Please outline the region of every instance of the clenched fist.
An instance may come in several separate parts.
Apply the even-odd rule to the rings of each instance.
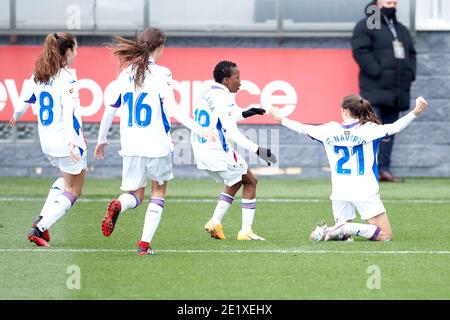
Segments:
[[[421,96],[416,99],[416,105],[413,111],[413,112],[417,117],[428,105],[427,101]]]

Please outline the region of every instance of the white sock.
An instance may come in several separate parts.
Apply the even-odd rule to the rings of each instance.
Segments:
[[[64,192],[51,204],[49,205],[48,210],[44,213],[44,217],[42,219],[37,225],[37,226],[40,231],[44,231],[48,229],[64,215],[68,210],[75,202],[77,198],[69,192]]]
[[[242,226],[241,231],[246,232],[251,230],[252,225],[256,208],[256,198],[254,199],[242,199],[241,201],[242,213]]]
[[[152,198],[146,212],[145,220],[144,225],[141,241],[151,243],[154,235],[159,225],[164,206],[164,199],[156,198]]]
[[[216,207],[212,218],[213,224],[219,224],[221,223],[224,216],[228,210],[232,203],[234,199],[235,198],[225,193],[221,193]]]
[[[48,208],[65,190],[65,186],[64,179],[61,177],[56,180],[49,191],[47,198],[41,211],[40,215],[42,218],[47,210],[48,212]]]
[[[380,232],[380,228],[379,228],[375,225],[370,224],[350,223],[345,223],[342,227],[342,232],[346,235],[356,236],[360,236],[366,238],[370,240],[375,240]]]
[[[121,213],[126,210],[131,208],[133,209],[137,207],[140,203],[138,197],[133,193],[124,193],[120,195],[118,199],[121,204]]]

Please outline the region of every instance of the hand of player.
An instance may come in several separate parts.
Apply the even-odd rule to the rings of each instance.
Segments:
[[[245,118],[247,118],[256,115],[261,115],[265,114],[266,110],[262,108],[251,108],[247,110],[242,112],[242,116]]]
[[[284,117],[281,117],[280,113],[280,109],[277,107],[273,107],[269,110],[269,114],[277,121],[281,123],[283,118]]]
[[[78,147],[75,143],[71,142],[69,144],[70,151],[70,155],[73,161],[76,163],[79,161],[80,161],[80,153],[78,149]]]
[[[108,143],[101,143],[96,145],[94,153],[94,159],[99,160],[103,160],[104,158],[104,149],[107,144],[108,146]]]
[[[202,127],[195,132],[201,137],[206,139],[211,142],[215,142],[219,139],[217,134],[214,129],[208,129]]]
[[[428,105],[427,101],[421,96],[419,96],[416,100],[416,105],[413,111],[413,112],[417,117]]]
[[[11,117],[10,121],[9,119],[9,124],[11,128],[14,128],[16,124],[16,119],[15,121],[14,117]]]
[[[275,164],[277,163],[277,159],[275,155],[272,153],[270,149],[262,147],[258,147],[256,154],[265,161],[266,161],[269,167],[272,163]]]

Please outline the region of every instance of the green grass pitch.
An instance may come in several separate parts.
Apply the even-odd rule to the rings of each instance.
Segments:
[[[141,235],[147,202],[134,210],[129,210],[120,217],[114,233],[108,239],[102,235],[100,225],[109,200],[118,196],[120,180],[98,180],[88,178],[81,198],[65,217],[51,228],[52,241],[49,248],[39,248],[25,239],[33,220],[39,212],[53,179],[13,178],[0,178],[0,299],[177,299],[250,300],[263,299],[286,300],[311,299],[450,299],[450,180],[408,178],[404,184],[381,184],[381,194],[393,228],[394,241],[385,243],[357,239],[353,242],[339,242],[313,243],[307,240],[309,233],[322,217],[331,225],[330,180],[291,180],[259,178],[257,194],[258,203],[253,227],[266,241],[237,241],[236,236],[241,224],[240,202],[237,198],[223,222],[226,241],[212,240],[202,229],[212,214],[217,196],[223,188],[211,180],[174,180],[169,185],[165,208],[160,225],[153,242],[155,256],[136,256],[134,250]],[[80,288],[73,287],[74,268],[79,271]]]

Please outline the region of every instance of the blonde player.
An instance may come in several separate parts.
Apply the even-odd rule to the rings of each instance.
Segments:
[[[172,157],[173,145],[170,135],[169,113],[180,122],[204,138],[213,140],[216,135],[202,128],[190,118],[176,109],[173,93],[170,84],[172,77],[170,69],[155,64],[163,52],[166,37],[162,31],[154,28],[144,30],[134,42],[121,38],[116,38],[117,43],[113,46],[114,54],[118,56],[122,64],[127,66],[120,74],[118,80],[119,86],[117,94],[118,98],[115,104],[106,108],[101,122],[97,145],[95,151],[95,159],[104,159],[104,148],[107,144],[106,137],[117,109],[121,107],[120,133],[121,139],[121,149],[120,154],[123,158],[122,184],[120,189],[125,192],[110,202],[104,219],[102,223],[102,231],[105,236],[111,236],[120,213],[128,209],[134,209],[142,203],[148,178],[152,180],[151,200],[146,213],[142,237],[138,242],[137,255],[154,254],[150,244],[159,225],[164,206],[164,200],[168,181],[173,178],[172,167]]]
[[[275,108],[269,112],[284,126],[299,133],[308,135],[323,144],[327,155],[331,170],[332,186],[332,192],[331,196],[333,213],[336,224],[332,227],[327,228],[325,223],[319,224],[310,236],[310,240],[340,240],[349,236],[361,236],[371,240],[377,240],[388,241],[392,239],[391,227],[383,204],[379,196],[378,173],[376,156],[379,143],[386,137],[394,135],[405,128],[427,107],[427,103],[423,97],[416,98],[416,106],[412,111],[392,124],[381,125],[368,101],[357,95],[344,96],[342,104],[342,113],[343,123],[330,122],[319,126],[307,125],[279,116],[279,110]],[[366,220],[368,224],[353,223],[349,222],[355,218],[355,208],[359,212],[361,219]]]
[[[253,174],[244,160],[232,147],[230,143],[234,142],[251,152],[256,153],[269,164],[276,163],[276,157],[270,150],[259,146],[251,141],[241,134],[235,121],[257,114],[263,114],[264,110],[260,108],[252,108],[243,112],[236,106],[230,93],[236,93],[240,86],[240,71],[235,63],[228,61],[221,61],[216,65],[213,73],[215,82],[202,93],[194,108],[194,118],[202,127],[214,130],[218,133],[219,137],[218,141],[208,141],[192,133],[191,141],[198,168],[205,171],[217,181],[225,184],[224,190],[220,195],[216,208],[212,217],[205,225],[205,231],[209,232],[214,239],[225,239],[221,222],[224,216],[231,205],[238,190],[243,186],[243,193],[241,205],[242,209],[242,227],[237,236],[237,240],[265,240],[252,231],[252,225],[256,208],[256,178]]]
[[[50,239],[48,229],[64,215],[74,204],[81,193],[84,181],[86,165],[86,144],[81,127],[82,123],[79,113],[79,99],[77,85],[77,78],[74,71],[67,68],[74,62],[77,55],[77,42],[75,37],[67,32],[48,34],[45,40],[43,51],[36,61],[30,87],[26,88],[25,96],[29,99],[20,105],[9,122],[12,128],[26,111],[30,104],[36,104],[38,112],[38,129],[42,150],[53,166],[58,167],[63,177],[56,180],[49,192],[47,199],[28,236],[29,241],[33,242],[38,246],[47,246]]]

